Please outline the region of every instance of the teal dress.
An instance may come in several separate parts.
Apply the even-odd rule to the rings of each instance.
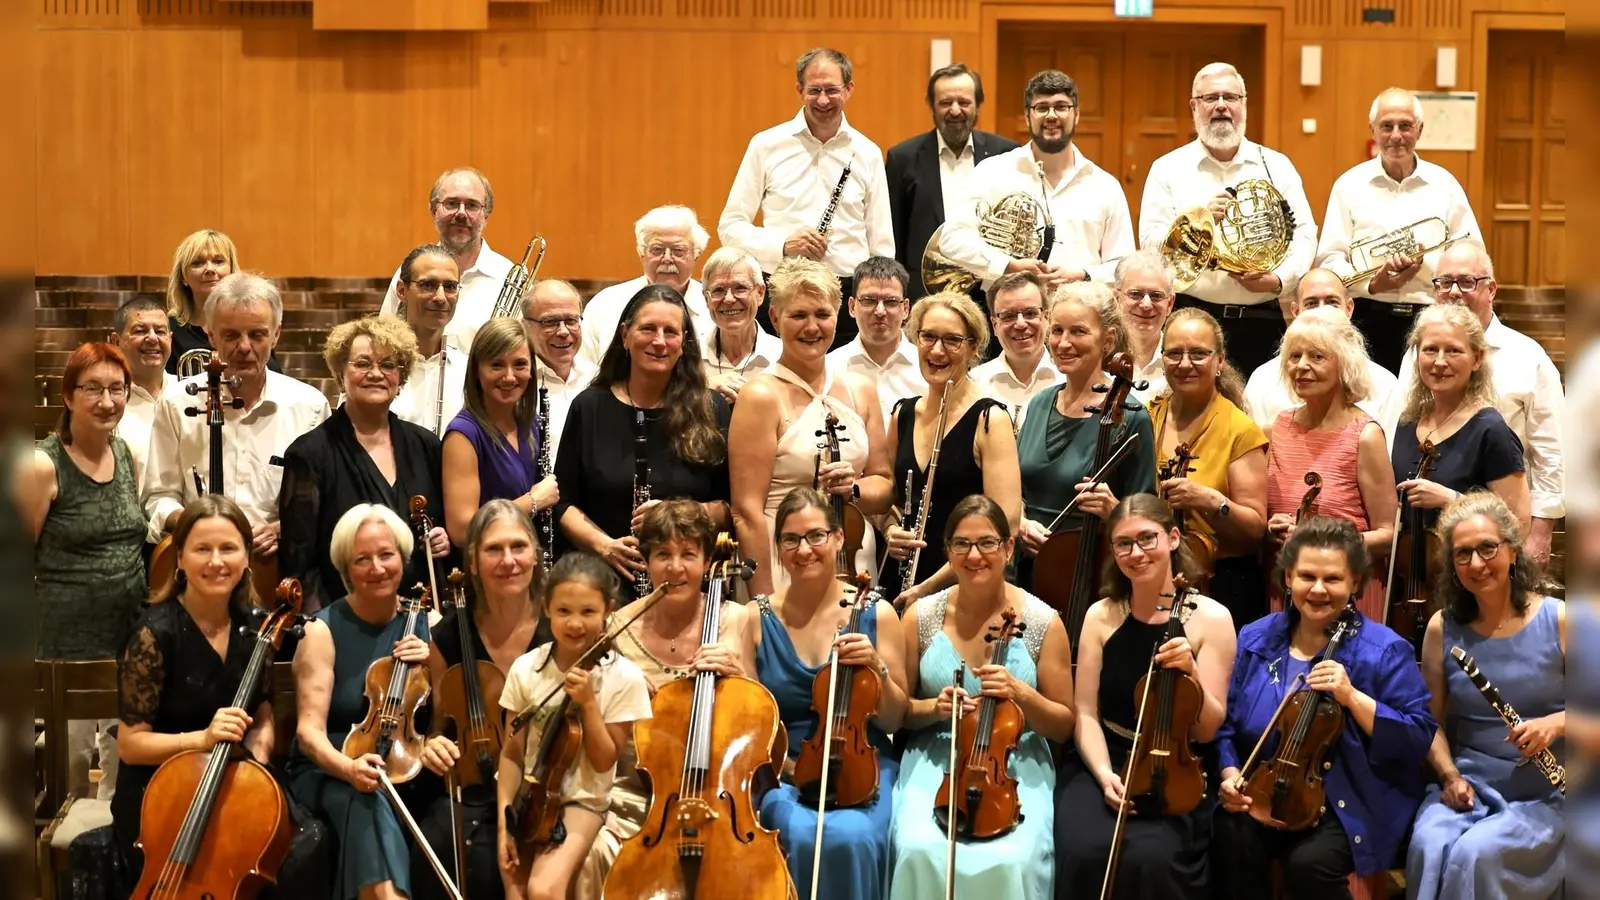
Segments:
[[[877,900],[887,895],[892,794],[899,770],[887,734],[869,721],[869,739],[879,752],[879,792],[876,801],[864,807],[830,810],[825,814],[818,896],[840,900]],[[802,744],[814,734],[819,718],[812,708],[812,687],[818,673],[827,666],[810,667],[801,662],[785,627],[765,600],[760,600],[762,639],[755,660],[760,681],[773,695],[789,737],[789,756],[797,758]],[[810,896],[817,810],[802,802],[793,783],[784,782],[763,796],[758,815],[763,826],[777,831],[798,896]],[[861,632],[876,646],[876,615],[863,615]]]
[[[363,887],[390,880],[403,895],[411,896],[409,839],[392,805],[377,792],[363,794],[341,778],[326,773],[302,752],[297,738],[286,766],[290,789],[296,800],[327,821],[338,835],[338,859],[331,897],[341,900],[357,897]],[[314,614],[328,626],[335,649],[334,675],[326,722],[329,742],[339,748],[352,727],[362,721],[366,708],[364,689],[366,671],[374,660],[391,656],[394,644],[402,637],[407,616],[399,615],[381,627],[357,617],[344,598]],[[426,616],[418,616],[418,636],[426,642],[429,638]]]
[[[1007,835],[988,841],[959,841],[956,851],[956,896],[978,900],[1046,900],[1052,896],[1054,865],[1053,837],[1055,770],[1047,738],[1027,728],[1011,758],[1010,775],[1017,780],[1022,813],[1022,823]],[[890,897],[894,900],[921,900],[944,895],[947,837],[933,816],[934,800],[949,765],[949,725],[932,725],[911,735],[894,790],[891,841],[893,860]],[[948,589],[918,601],[920,661],[915,697],[922,699],[936,698],[962,660],[943,631]],[[1037,660],[1047,626],[1057,614],[1034,595],[1025,594],[1023,635],[1010,644],[1004,664],[1015,678],[1037,688]],[[979,691],[978,680],[966,672],[963,688],[974,695]]]

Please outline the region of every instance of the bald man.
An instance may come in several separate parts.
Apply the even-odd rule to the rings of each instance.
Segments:
[[[1563,454],[1565,395],[1560,374],[1546,351],[1531,338],[1505,325],[1493,312],[1497,287],[1491,258],[1481,243],[1460,242],[1443,251],[1434,267],[1433,285],[1435,302],[1459,304],[1471,309],[1485,328],[1490,374],[1498,397],[1497,408],[1523,444],[1533,519],[1526,545],[1530,553],[1543,564],[1548,562],[1554,523],[1565,515]],[[1381,421],[1392,436],[1416,369],[1416,352],[1408,350],[1400,368],[1400,388],[1392,397]]]
[[[546,279],[538,282],[524,299],[524,328],[535,355],[535,388],[545,390],[549,407],[548,436],[552,446],[558,453],[564,424],[572,401],[592,380],[597,370],[596,364],[580,355],[583,339],[582,299],[576,288],[566,280]]]
[[[1281,412],[1300,406],[1300,402],[1282,373],[1281,353],[1253,370],[1245,387],[1245,411],[1265,430],[1270,431],[1271,426]],[[1328,269],[1314,268],[1301,278],[1290,304],[1291,316],[1296,317],[1307,310],[1325,307],[1337,308],[1348,317],[1353,310],[1353,303],[1338,275]],[[1369,358],[1367,368],[1372,391],[1370,396],[1355,405],[1380,422],[1398,382],[1394,374]]]

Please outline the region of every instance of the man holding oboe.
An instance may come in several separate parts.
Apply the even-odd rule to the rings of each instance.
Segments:
[[[796,118],[756,134],[748,145],[717,227],[720,242],[748,250],[769,275],[785,257],[804,256],[821,262],[840,279],[844,297],[854,293],[850,275],[857,264],[871,256],[895,257],[893,227],[882,152],[877,145],[849,125],[843,112],[853,92],[852,63],[841,51],[816,47],[803,54],[796,63],[797,90],[803,106]],[[858,332],[853,318],[840,316],[833,344],[836,348],[853,340]],[[765,299],[759,312],[764,326],[773,330]],[[759,212],[763,224],[754,224]]]

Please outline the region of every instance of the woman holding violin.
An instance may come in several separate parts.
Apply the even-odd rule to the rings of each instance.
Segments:
[[[1072,512],[1054,527],[1057,532],[1081,528],[1085,515],[1105,519],[1120,497],[1151,490],[1156,476],[1154,434],[1147,410],[1129,395],[1119,422],[1107,443],[1113,452],[1130,434],[1139,436],[1129,455],[1099,485],[1087,483],[1096,471],[1095,459],[1101,440],[1101,414],[1088,411],[1104,404],[1111,382],[1103,368],[1124,342],[1114,297],[1104,284],[1086,282],[1064,285],[1052,294],[1047,314],[1046,346],[1064,381],[1033,396],[1017,439],[1024,511],[1017,538],[1024,553],[1019,555],[1016,583],[1033,584],[1035,557],[1052,533],[1051,526],[1075,496],[1084,495]],[[1071,582],[1072,572],[1055,572],[1046,577]]]
[[[827,369],[826,355],[836,329],[840,297],[839,281],[823,264],[797,256],[781,263],[771,278],[771,314],[784,350],[774,366],[749,380],[739,394],[729,428],[729,467],[735,528],[741,546],[759,561],[748,587],[754,596],[768,595],[786,582],[787,572],[770,552],[755,552],[773,545],[775,511],[793,488],[814,486],[854,503],[859,547],[845,578],[860,572],[876,575],[875,544],[860,515],[886,512],[891,502],[890,458],[875,387],[865,376],[836,374]],[[819,451],[836,445],[840,458],[821,461]]]
[[[297,737],[287,766],[290,788],[297,799],[330,823],[338,835],[339,856],[332,894],[333,900],[394,900],[412,895],[409,843],[395,809],[376,792],[389,761],[372,752],[353,759],[342,750],[347,736],[383,698],[367,690],[369,667],[376,661],[393,658],[396,665],[420,666],[428,663],[428,616],[420,616],[414,633],[408,634],[399,594],[402,572],[414,546],[408,526],[387,506],[360,503],[344,513],[334,530],[329,555],[341,574],[348,594],[319,611],[307,625],[294,659],[298,712]],[[440,735],[413,749],[431,772],[442,775],[460,754],[450,741]],[[413,708],[401,710],[406,732],[418,732]],[[419,800],[414,783],[399,788]]]
[[[927,396],[902,398],[895,406],[887,427],[894,480],[903,502],[913,509],[913,518],[886,527],[888,554],[903,565],[887,566],[879,581],[898,609],[955,583],[957,568],[929,546],[928,537],[943,534],[952,509],[964,498],[978,493],[993,498],[1006,516],[1008,536],[1015,533],[1022,507],[1015,432],[1002,402],[985,396],[970,376],[990,338],[988,322],[976,303],[964,294],[940,293],[917,300],[906,327],[917,347],[920,370],[928,385]],[[915,529],[914,520],[924,520],[920,538]],[[915,566],[908,579],[902,569],[906,564]],[[992,420],[996,408],[1003,414],[999,422]]]
[[[1079,649],[1076,687],[1077,719],[1075,737],[1078,755],[1064,759],[1055,798],[1056,898],[1100,897],[1111,855],[1118,854],[1112,898],[1209,898],[1207,853],[1213,804],[1205,786],[1203,746],[1212,742],[1226,710],[1228,673],[1235,657],[1235,631],[1226,607],[1193,591],[1179,592],[1175,578],[1194,574],[1171,509],[1159,498],[1144,492],[1120,500],[1107,521],[1110,551],[1101,584],[1105,596],[1088,611]],[[1156,790],[1148,737],[1135,747],[1134,735],[1157,733],[1162,725],[1172,732],[1166,790]],[[1189,689],[1171,691],[1172,701],[1160,709],[1160,691],[1145,691],[1146,676],[1157,677],[1165,669],[1178,674]],[[1118,810],[1125,803],[1129,810],[1119,835]]]
[[[1279,414],[1271,426],[1267,458],[1268,546],[1281,548],[1302,514],[1347,519],[1360,531],[1369,558],[1385,557],[1390,551],[1397,500],[1391,487],[1394,475],[1383,430],[1372,417],[1355,405],[1370,396],[1369,363],[1363,337],[1337,307],[1321,307],[1301,313],[1287,329],[1280,350],[1282,378],[1302,404]],[[1382,578],[1369,574],[1356,603],[1369,619],[1384,621],[1385,597]],[[1285,608],[1281,591],[1271,592],[1275,611]],[[1311,472],[1318,476],[1314,487],[1307,480]],[[1307,495],[1314,496],[1307,509]]]
[[[956,574],[957,586],[919,600],[905,611],[902,626],[911,698],[901,726],[909,736],[893,798],[891,898],[914,900],[943,895],[947,884],[947,831],[935,811],[950,769],[951,721],[958,708],[963,716],[957,739],[981,723],[983,703],[992,699],[1017,713],[1005,717],[1010,727],[960,742],[987,745],[983,760],[974,751],[957,768],[983,767],[1001,777],[984,787],[979,803],[969,805],[968,791],[956,789],[958,836],[963,821],[1003,819],[1006,826],[991,838],[957,840],[954,875],[956,896],[1003,900],[1045,900],[1055,872],[1051,843],[1055,775],[1049,743],[1066,741],[1074,724],[1070,643],[1060,617],[1039,599],[1004,580],[1005,568],[1014,546],[1007,515],[992,499],[976,494],[958,502],[947,517],[943,533],[944,563]],[[1010,622],[1023,626],[1015,640],[988,641]]]
[[[756,638],[756,664],[760,681],[773,693],[790,742],[783,783],[760,801],[761,824],[778,832],[798,894],[810,896],[814,855],[822,856],[817,896],[842,900],[876,900],[883,897],[888,878],[891,797],[899,770],[887,733],[899,729],[907,705],[901,624],[892,606],[871,593],[863,599],[836,577],[834,560],[845,539],[826,496],[804,486],[791,491],[778,506],[773,520],[779,559],[790,579],[771,599],[757,598],[761,629]],[[815,697],[827,697],[831,656],[837,652],[840,683],[851,678],[849,697],[849,709],[834,709],[835,735],[844,748],[831,758],[826,795],[833,798],[825,814],[820,848],[815,841],[819,769],[808,763],[803,772],[796,764],[803,756],[813,763],[825,753],[823,720],[827,708],[817,709]]]
[[[720,611],[720,632],[716,641],[702,644],[700,630],[705,611],[704,579],[709,571],[719,529],[699,502],[680,499],[653,503],[643,515],[639,531],[640,545],[652,584],[669,584],[668,592],[615,639],[614,651],[634,663],[643,673],[653,693],[662,686],[706,670],[735,676],[755,673],[754,636],[760,626],[753,620],[753,611],[725,596]],[[631,740],[622,748],[606,820],[577,878],[574,895],[579,900],[597,900],[623,841],[639,832],[652,797],[635,767],[635,750]],[[625,621],[635,616],[638,600],[613,613],[608,625]]]
[[[1149,409],[1156,436],[1157,460],[1175,461],[1180,446],[1187,446],[1190,463],[1158,481],[1159,493],[1176,514],[1197,576],[1207,581],[1208,593],[1226,604],[1237,629],[1268,612],[1259,548],[1266,531],[1267,475],[1267,437],[1242,408],[1243,381],[1227,359],[1223,333],[1217,321],[1203,309],[1187,308],[1172,313],[1163,327],[1162,360],[1168,391],[1150,401]]]
[[[1422,792],[1420,764],[1437,724],[1428,709],[1429,697],[1405,640],[1355,606],[1368,577],[1370,557],[1365,538],[1347,518],[1315,517],[1295,527],[1279,554],[1278,565],[1285,575],[1289,607],[1244,627],[1229,689],[1231,700],[1217,739],[1222,810],[1215,817],[1212,849],[1217,896],[1269,899],[1274,896],[1269,870],[1278,862],[1287,896],[1302,900],[1352,897],[1348,875],[1368,876],[1390,867]],[[1317,704],[1334,705],[1342,713],[1332,728],[1312,724],[1319,716]],[[1314,779],[1292,777],[1278,800],[1278,774],[1312,770]],[[1295,740],[1305,715],[1305,738]]]
[[[1452,900],[1533,900],[1561,895],[1565,872],[1565,738],[1567,726],[1567,612],[1563,601],[1540,593],[1542,572],[1524,547],[1523,533],[1512,509],[1496,494],[1474,490],[1453,502],[1440,513],[1437,531],[1445,551],[1436,590],[1444,608],[1427,625],[1421,663],[1439,725],[1427,757],[1441,784],[1429,787],[1414,824],[1406,865],[1409,898]],[[1502,709],[1490,703],[1491,690]]]

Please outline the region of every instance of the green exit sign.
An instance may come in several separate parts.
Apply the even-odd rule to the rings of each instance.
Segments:
[[[1114,0],[1114,12],[1117,17],[1151,17],[1153,13],[1153,0]]]

